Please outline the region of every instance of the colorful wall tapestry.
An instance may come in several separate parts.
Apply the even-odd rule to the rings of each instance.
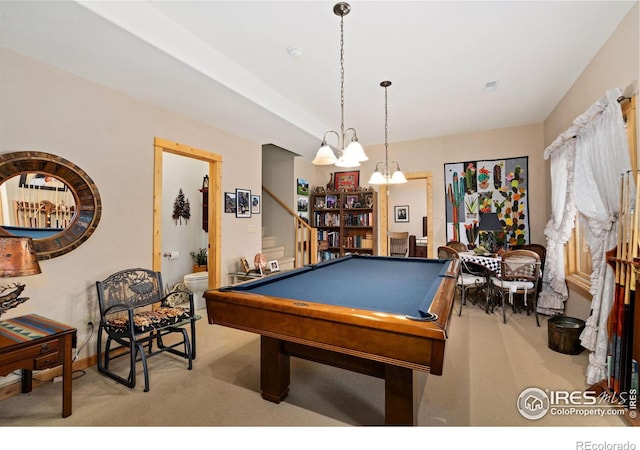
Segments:
[[[447,241],[454,240],[464,242],[471,249],[477,247],[479,237],[478,232],[480,213],[496,212],[504,230],[495,234],[497,243],[502,246],[506,244],[512,245],[529,243],[529,226],[527,190],[528,182],[528,156],[504,159],[460,162],[444,164],[445,178],[446,231]]]

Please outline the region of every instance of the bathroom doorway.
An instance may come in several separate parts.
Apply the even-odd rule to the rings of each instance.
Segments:
[[[153,270],[162,271],[163,255],[168,249],[162,249],[162,216],[168,212],[163,212],[163,158],[165,153],[196,159],[208,163],[208,174],[209,180],[207,209],[208,213],[208,269],[209,289],[220,287],[220,258],[221,244],[219,239],[221,232],[221,207],[219,199],[221,198],[221,175],[222,157],[216,154],[159,138],[154,138],[154,189],[153,212]],[[183,255],[187,258],[191,255]]]

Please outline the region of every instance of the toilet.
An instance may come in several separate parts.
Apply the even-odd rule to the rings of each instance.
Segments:
[[[204,291],[208,289],[208,272],[204,271],[205,272],[197,272],[188,274],[184,276],[184,286],[195,294],[194,299],[194,305],[195,309],[201,309],[205,307],[205,301],[203,295]]]

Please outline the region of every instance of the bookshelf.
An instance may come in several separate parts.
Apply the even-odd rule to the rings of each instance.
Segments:
[[[377,254],[376,238],[377,234],[377,192],[372,190],[362,191],[336,191],[316,192],[311,195],[311,226],[315,228],[318,236],[318,262],[333,259],[353,253]]]

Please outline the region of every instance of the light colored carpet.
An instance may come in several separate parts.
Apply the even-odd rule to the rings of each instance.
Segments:
[[[276,404],[263,400],[259,392],[259,336],[219,326],[209,325],[205,318],[197,323],[198,354],[192,371],[188,371],[184,361],[171,355],[160,355],[150,359],[150,392],[144,394],[142,378],[133,391],[101,375],[94,366],[73,381],[73,414],[65,419],[61,419],[61,385],[55,382],[36,389],[31,393],[15,396],[0,402],[0,425],[13,427],[160,426],[225,427],[339,427],[359,425],[382,425],[384,421],[384,392],[382,380],[310,362],[292,358],[290,393],[284,402]],[[536,327],[534,317],[523,314],[510,314],[506,326],[498,313],[488,315],[478,306],[466,306],[461,317],[457,316],[457,304],[450,327],[445,357],[444,375],[440,376],[417,374],[426,378],[419,414],[418,425],[433,427],[545,427],[600,427],[625,426],[620,418],[612,416],[547,415],[536,422],[523,418],[516,408],[517,398],[525,388],[536,387],[546,390],[583,390],[587,388],[584,374],[588,359],[587,351],[575,356],[558,353],[547,348],[547,317],[541,316],[541,328]]]

